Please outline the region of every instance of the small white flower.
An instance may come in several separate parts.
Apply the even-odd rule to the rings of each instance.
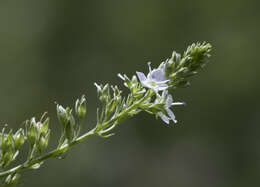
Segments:
[[[166,84],[169,80],[166,79],[164,69],[159,67],[160,68],[154,69],[152,71],[150,64],[152,63],[148,62],[149,70],[149,74],[148,72],[147,78],[144,73],[140,72],[136,72],[139,79],[141,83],[144,87],[150,88],[154,90],[156,92],[168,89],[168,85]]]
[[[183,102],[173,102],[173,100],[172,95],[168,94],[168,91],[166,90],[164,90],[160,99],[166,100],[165,101],[165,105],[164,107],[167,112],[168,116],[166,115],[162,112],[157,113],[157,114],[165,123],[169,124],[170,120],[171,120],[175,123],[177,123],[177,119],[176,121],[174,113],[171,111],[170,107],[172,106],[181,105],[185,105],[185,103]],[[154,101],[157,102],[159,101]]]

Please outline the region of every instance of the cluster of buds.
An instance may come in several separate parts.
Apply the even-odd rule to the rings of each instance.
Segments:
[[[102,111],[100,117],[98,114],[97,119],[97,126],[101,127],[100,126],[100,125],[111,117],[111,115],[116,116],[122,110],[123,106],[121,103],[123,103],[121,93],[122,91],[116,86],[111,86],[108,84],[104,85],[99,85],[96,83],[94,83],[97,89],[98,96],[103,106],[102,107]],[[112,89],[113,94],[111,94],[110,89]]]
[[[75,131],[74,128],[75,124],[75,120],[73,115],[72,112],[72,108],[71,110],[68,106],[66,109],[61,106],[62,105],[57,105],[57,114],[59,121],[62,125],[63,127],[63,131],[65,135],[65,136],[69,141],[73,141],[72,140],[75,135]]]
[[[147,92],[147,90],[140,84],[136,76],[133,76],[131,80],[125,75],[118,74],[119,77],[124,80],[124,85],[130,90],[130,94],[126,97],[121,96],[122,91],[116,86],[109,86],[109,84],[104,85],[98,85],[96,82],[95,85],[97,88],[98,96],[102,104],[101,114],[98,108],[97,115],[97,122],[96,131],[98,135],[105,138],[110,137],[113,133],[105,135],[113,129],[122,121],[129,117],[141,112],[141,109],[137,106],[137,102],[142,99]],[[112,93],[110,92],[110,88],[112,89]],[[130,107],[134,105],[137,107]],[[149,97],[151,96],[153,95],[149,95]]]
[[[31,146],[31,148],[37,148],[38,151],[41,152],[47,147],[49,141],[50,135],[49,122],[49,118],[45,119],[45,121],[44,122],[40,121],[36,122],[36,119],[33,117],[32,119],[27,121],[26,123],[26,127],[27,139]]]
[[[4,182],[4,185],[7,187],[13,187],[17,185],[18,183],[19,177],[20,179],[20,174],[16,173],[12,174],[11,174],[7,176]]]
[[[131,96],[136,99],[138,99],[142,97],[146,92],[147,91],[140,83],[135,75],[131,77],[133,78],[132,79],[128,78],[128,76],[124,74],[125,75],[121,75],[119,72],[118,77],[121,78],[124,82],[124,86],[126,87],[130,90],[130,94],[129,97]]]
[[[167,83],[169,87],[174,89],[180,87],[185,87],[190,85],[189,81],[186,79],[192,76],[197,74],[197,71],[205,66],[208,61],[208,59],[210,56],[209,52],[211,51],[211,45],[208,43],[196,43],[198,44],[193,44],[187,48],[187,49],[182,56],[176,52],[174,51],[171,58],[160,64],[159,68],[164,69],[166,79],[170,80]]]
[[[0,153],[0,165],[1,167],[5,167],[15,160],[15,159],[19,153],[19,151],[18,149],[24,144],[25,138],[24,131],[23,129],[19,129],[15,134],[13,134],[11,129],[9,132],[10,133],[5,133],[5,128],[3,128],[2,132],[0,135],[0,148],[1,146]]]
[[[82,120],[85,118],[86,112],[86,100],[84,94],[79,100],[78,98],[75,104],[75,112],[80,122],[77,127],[76,124],[75,118],[73,114],[73,110],[68,107],[66,107],[66,109],[61,105],[57,104],[56,110],[57,108],[57,113],[58,119],[63,128],[63,136],[61,137],[65,137],[65,141],[64,142],[62,138],[60,144],[60,145],[67,141],[70,142],[79,135],[80,128]]]

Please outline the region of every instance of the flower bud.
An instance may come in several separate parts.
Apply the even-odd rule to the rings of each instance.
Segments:
[[[96,83],[93,84],[96,86],[98,95],[99,97],[102,93],[102,87],[101,89],[102,85],[99,85]]]
[[[14,174],[12,174],[8,175],[4,182],[5,185],[9,187],[13,187],[17,185],[18,183],[18,179],[19,181],[20,175],[16,173]]]
[[[77,99],[75,106],[75,111],[77,116],[81,119],[83,119],[85,117],[86,113],[86,100],[84,94],[79,101],[79,99]]]
[[[66,113],[67,111],[68,120],[69,120],[66,126],[65,127],[65,134],[66,138],[70,141],[73,139],[75,131],[74,132],[75,120],[72,114],[72,109],[71,111],[68,107],[67,109]]]
[[[42,135],[46,135],[47,131],[48,133],[49,127],[49,118],[48,118],[41,124],[40,129],[41,136]]]
[[[39,130],[38,126],[39,126],[36,122],[35,118],[32,118],[29,123],[27,120],[27,137],[30,144],[33,145],[36,143],[39,137]]]
[[[10,132],[7,134],[2,134],[2,139],[1,137],[2,141],[1,148],[3,154],[6,154],[4,153],[11,151],[12,153],[14,141],[12,131],[11,129]]]
[[[63,126],[65,127],[69,121],[67,116],[67,112],[61,105],[57,105],[57,113],[58,119]]]
[[[4,167],[6,167],[9,163],[10,165],[10,163],[13,159],[14,154],[12,150],[7,150],[9,151],[5,152],[2,158],[1,166]]]
[[[105,94],[108,95],[109,93],[109,84],[105,84],[105,86],[104,86],[102,91],[104,95]]]
[[[62,124],[65,131],[65,136],[70,142],[73,139],[75,132],[74,130],[75,120],[72,114],[72,110],[69,108],[67,107],[65,110],[61,105],[57,105],[57,112],[58,118],[61,124]]]
[[[178,53],[174,51],[173,50],[172,57],[171,59],[176,63],[178,63],[181,59],[181,55]]]
[[[14,135],[13,137],[14,139],[14,144],[15,150],[17,150],[23,145],[25,141],[24,136],[24,131],[23,129],[19,129]]]
[[[49,130],[45,133],[47,134],[41,135],[41,136],[39,140],[38,149],[40,152],[48,146],[50,135],[50,130]]]

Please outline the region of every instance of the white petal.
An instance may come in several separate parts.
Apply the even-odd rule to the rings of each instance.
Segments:
[[[152,71],[148,74],[147,78],[150,79],[157,81],[165,81],[166,79],[165,80],[165,75],[163,71],[164,70],[158,69],[156,69]]]
[[[156,86],[152,86],[150,82],[146,80],[141,82],[144,87],[147,87],[152,89]]]
[[[164,84],[165,85],[159,85],[158,88],[159,91],[167,90],[168,89],[168,85]]]
[[[172,120],[176,123],[178,121],[175,120],[175,116],[173,112],[169,109],[166,109],[167,112],[171,120]]]
[[[173,101],[172,95],[168,94],[170,95],[167,96],[166,105],[168,108],[172,105]]]
[[[162,93],[162,98],[164,99],[168,94],[168,90],[164,90]]]
[[[160,116],[160,117],[165,123],[169,124],[169,118],[161,112],[160,113],[159,111],[158,116]]]
[[[143,74],[145,73],[140,72],[136,72],[136,73],[138,77],[141,82],[145,81],[147,79],[145,75]]]
[[[153,80],[159,84],[164,84],[170,81],[170,80],[159,81],[155,80]]]

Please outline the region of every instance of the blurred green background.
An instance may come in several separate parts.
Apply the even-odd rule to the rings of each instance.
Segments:
[[[259,61],[260,1],[247,0],[200,0],[196,1],[158,0],[141,1],[137,0],[111,0],[83,1],[55,0],[33,1],[33,0],[0,1],[0,111],[1,127],[6,123],[15,129],[19,128],[24,120],[35,116],[40,117],[44,111],[48,111],[51,118],[52,137],[49,149],[54,148],[61,128],[57,123],[54,100],[66,106],[72,106],[77,98],[86,93],[88,104],[88,114],[85,130],[94,126],[97,98],[93,82],[119,84],[123,83],[115,75],[120,72],[131,76],[136,70],[148,72],[146,61],[152,61],[154,66],[169,57],[174,49],[182,53],[190,43],[201,41],[209,41],[213,46],[211,62],[193,81],[190,88],[176,90],[173,94],[176,100],[188,102],[186,107],[176,107],[174,111],[179,122],[168,126],[148,114],[143,113],[129,120],[116,129],[116,136],[106,140],[94,138],[73,148],[64,161],[48,160],[40,170],[23,173],[22,181],[26,187],[68,186],[115,187],[119,186],[130,187],[143,186],[156,187],[160,186],[193,187],[239,187],[260,185],[260,144],[259,75],[260,65]]]

